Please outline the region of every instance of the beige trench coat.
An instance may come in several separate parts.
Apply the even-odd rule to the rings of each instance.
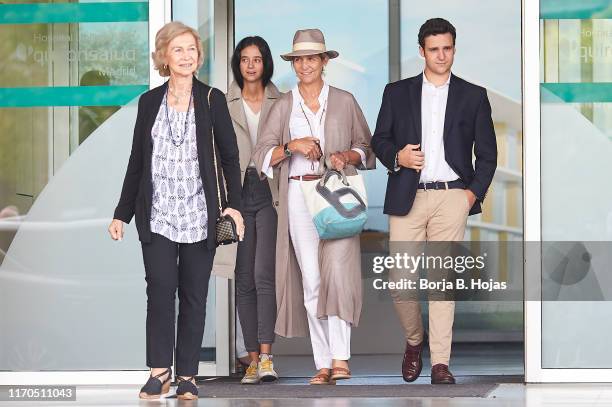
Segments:
[[[232,121],[239,149],[239,156],[242,181],[244,181],[245,172],[250,162],[253,149],[252,141],[250,136],[242,99],[241,89],[236,82],[232,82],[226,95],[227,105]],[[229,245],[217,247],[213,267],[213,275],[221,277],[233,279],[234,275],[237,250],[237,244]],[[272,106],[281,95],[276,86],[271,81],[265,88],[260,120],[259,130],[260,130],[268,115]],[[270,187],[272,194],[274,206],[278,207],[278,179],[270,179]]]
[[[321,240],[319,246],[319,261],[321,278],[317,317],[323,319],[334,314],[354,326],[358,325],[362,304],[362,289],[359,235],[349,238],[333,240]],[[277,317],[275,332],[284,337],[308,336],[308,326],[303,296],[302,277],[289,234],[288,217],[288,192],[289,160],[283,160],[274,176],[279,178],[279,195],[277,241],[276,250],[276,283]],[[375,158],[370,147],[371,134],[364,116],[353,95],[330,86],[325,124],[325,147],[324,156],[329,157],[332,153],[357,148],[363,150],[366,156],[366,166],[358,169],[375,169]],[[266,155],[271,148],[290,142],[289,120],[293,102],[292,93],[288,92],[282,95],[272,108],[265,122],[261,123],[258,140],[253,153],[253,158],[260,172]],[[352,165],[345,170],[347,175],[354,175],[358,172]],[[320,173],[325,170],[320,165]]]

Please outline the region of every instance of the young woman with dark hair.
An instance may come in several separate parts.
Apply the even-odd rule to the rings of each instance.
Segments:
[[[273,59],[268,45],[262,37],[254,36],[242,39],[236,47],[231,62],[234,79],[226,96],[229,110],[237,137],[239,147],[241,172],[243,177],[242,194],[242,204],[244,205],[245,239],[239,243],[235,269],[236,289],[236,302],[246,349],[249,353],[251,362],[241,382],[245,384],[254,384],[263,381],[275,381],[278,377],[273,365],[271,350],[275,335],[274,331],[276,318],[275,272],[275,254],[277,219],[276,209],[277,201],[277,186],[273,181],[261,180],[251,158],[252,150],[256,143],[259,125],[263,123],[272,105],[281,94],[271,80],[273,69]]]

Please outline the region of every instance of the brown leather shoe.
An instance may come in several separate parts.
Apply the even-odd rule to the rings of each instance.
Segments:
[[[416,380],[419,376],[421,372],[422,368],[422,352],[424,340],[419,345],[413,346],[406,342],[406,348],[403,359],[402,366],[402,374],[404,381],[408,382],[412,382]]]
[[[451,372],[448,370],[448,366],[443,364],[437,364],[432,367],[431,372],[431,384],[455,384],[455,379]]]

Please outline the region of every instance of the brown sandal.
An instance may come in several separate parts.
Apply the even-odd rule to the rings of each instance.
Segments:
[[[331,380],[340,380],[349,379],[352,377],[349,369],[341,367],[336,367],[331,369]]]
[[[309,382],[310,385],[336,385],[335,380],[330,379],[330,373],[323,373],[321,372],[312,377]]]

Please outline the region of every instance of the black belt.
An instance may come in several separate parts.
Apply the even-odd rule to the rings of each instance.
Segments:
[[[436,182],[418,183],[418,189],[431,190],[459,189],[465,189],[465,185],[460,179],[452,181],[446,182]]]

